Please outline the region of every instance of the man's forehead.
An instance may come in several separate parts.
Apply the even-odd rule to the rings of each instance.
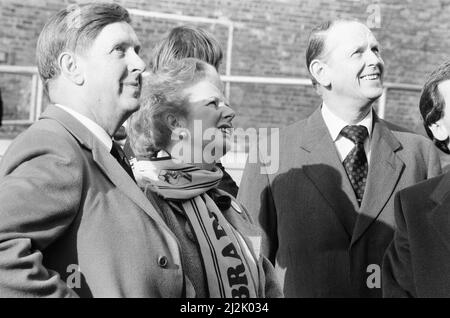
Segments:
[[[326,36],[326,46],[328,51],[338,47],[350,47],[362,45],[372,44],[376,44],[378,43],[375,37],[371,31],[364,24],[357,22],[350,21],[352,22],[339,22],[330,29]]]
[[[107,25],[102,29],[94,41],[100,44],[109,44],[113,42],[116,43],[127,43],[131,45],[138,46],[141,44],[135,32],[131,26],[126,22],[116,22]]]

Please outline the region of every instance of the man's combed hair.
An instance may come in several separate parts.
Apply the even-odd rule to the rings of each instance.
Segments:
[[[310,74],[313,85],[316,86],[317,82],[310,72],[310,66],[312,61],[322,56],[325,46],[325,42],[326,34],[333,24],[333,21],[327,21],[323,23],[312,29],[308,39],[308,43],[306,53],[306,66]]]
[[[163,66],[171,63],[172,61],[184,58],[195,58],[204,61],[213,66],[218,70],[223,58],[223,51],[217,39],[211,34],[204,29],[188,26],[180,26],[172,29],[168,35],[160,42],[155,47],[152,54],[151,68],[154,72]]]
[[[327,34],[332,27],[338,23],[360,22],[354,19],[350,19],[346,20],[330,20],[323,23],[317,26],[312,29],[308,38],[308,43],[306,53],[306,66],[310,75],[313,86],[315,86],[318,84],[316,80],[310,72],[310,68],[311,62],[317,59],[322,58],[325,50],[326,38]]]
[[[147,158],[151,157],[160,150],[165,149],[170,143],[172,132],[166,121],[166,115],[171,114],[179,118],[187,118],[188,113],[189,97],[183,94],[184,89],[192,86],[208,75],[208,68],[212,67],[205,62],[192,58],[185,58],[187,59],[175,60],[165,65],[145,78],[142,101],[140,109],[131,116],[128,122],[128,134],[131,147],[137,158]]]
[[[447,61],[439,66],[438,68],[431,73],[424,85],[420,98],[419,107],[423,121],[424,127],[428,136],[430,137],[438,148],[445,153],[450,154],[450,151],[447,145],[448,139],[444,141],[437,140],[433,135],[429,127],[430,126],[438,121],[445,115],[444,111],[445,107],[445,101],[439,91],[438,85],[444,81],[450,80],[450,61]]]
[[[61,53],[65,51],[80,52],[89,48],[92,43],[105,26],[117,22],[124,22],[131,23],[128,11],[119,5],[110,3],[88,3],[90,4],[71,5],[51,17],[45,25],[38,39],[36,52],[37,64],[40,76],[44,84],[45,89],[48,90],[48,82],[56,77],[60,74],[60,69],[58,65],[58,59]]]

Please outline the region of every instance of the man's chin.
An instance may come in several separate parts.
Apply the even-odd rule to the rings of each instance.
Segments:
[[[134,112],[140,109],[140,104],[139,99],[135,98],[132,99],[126,102],[125,109],[130,112]]]
[[[382,88],[380,89],[376,89],[369,91],[367,91],[365,95],[369,100],[374,101],[381,97],[383,93],[383,89]]]

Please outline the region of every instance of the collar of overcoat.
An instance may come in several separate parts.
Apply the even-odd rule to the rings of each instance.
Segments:
[[[72,116],[57,106],[49,105],[45,111],[41,114],[40,119],[52,119],[58,122],[74,137],[83,148],[91,151],[93,160],[101,171],[108,177],[110,181],[138,206],[150,217],[169,233],[172,238],[175,238],[159,214],[156,210],[159,207],[154,207],[137,185],[130,177],[124,169],[110,153],[110,149],[107,149],[104,144],[89,131],[85,126]],[[172,241],[172,245],[177,243]]]

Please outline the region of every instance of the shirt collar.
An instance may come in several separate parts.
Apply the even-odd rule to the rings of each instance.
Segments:
[[[324,102],[321,109],[322,116],[329,131],[333,141],[336,141],[340,135],[340,133],[345,126],[349,125],[351,124],[343,120],[337,116],[329,109]],[[359,122],[355,125],[361,125],[366,127],[368,131],[368,137],[371,137],[373,122],[373,115],[372,110]]]
[[[112,150],[112,140],[111,138],[102,127],[89,118],[70,108],[66,106],[59,104],[53,104],[62,109],[71,115],[81,123],[92,133],[106,146],[108,150]]]

